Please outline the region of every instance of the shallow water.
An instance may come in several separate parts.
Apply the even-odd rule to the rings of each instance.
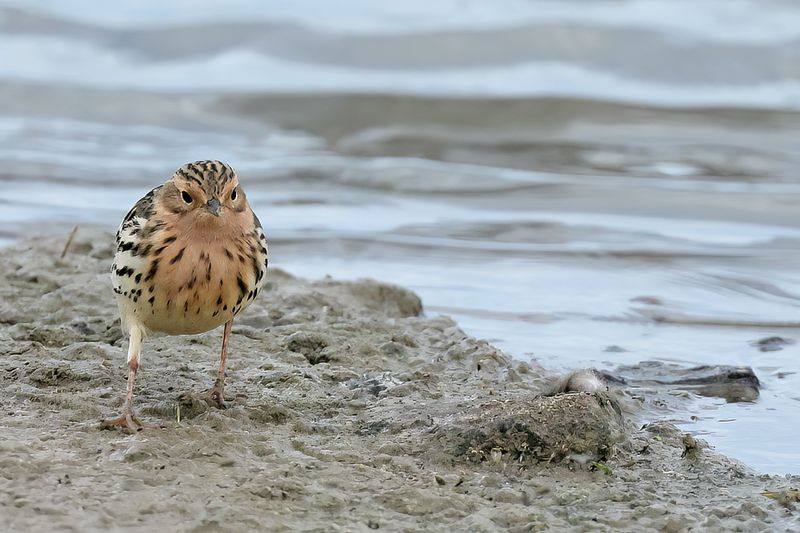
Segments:
[[[687,410],[668,414],[686,430],[702,435],[718,449],[763,472],[800,472],[798,403],[800,399],[800,345],[763,353],[750,342],[771,335],[800,338],[800,221],[798,217],[800,150],[800,9],[789,2],[640,1],[626,2],[406,2],[401,7],[351,0],[330,11],[322,0],[270,4],[269,16],[252,16],[256,2],[240,0],[220,9],[215,2],[179,2],[165,13],[155,2],[125,2],[106,7],[80,2],[0,2],[0,243],[51,226],[64,233],[77,223],[116,225],[130,205],[185,161],[218,157],[234,164],[270,237],[275,264],[303,276],[374,277],[414,288],[430,312],[452,314],[469,333],[489,339],[518,358],[534,358],[549,368],[614,367],[644,360],[752,366],[764,386],[759,401],[745,405],[694,397]]]

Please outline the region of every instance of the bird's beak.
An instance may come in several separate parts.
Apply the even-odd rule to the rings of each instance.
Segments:
[[[220,201],[216,198],[212,198],[207,202],[207,206],[211,213],[215,216],[219,216],[220,210]]]

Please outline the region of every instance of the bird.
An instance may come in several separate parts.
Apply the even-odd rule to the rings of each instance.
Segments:
[[[233,320],[253,302],[264,285],[269,264],[267,240],[259,220],[251,208],[234,169],[228,164],[215,160],[204,160],[184,164],[162,185],[156,187],[142,197],[124,217],[116,234],[116,249],[111,269],[112,283],[118,306],[122,330],[128,338],[127,367],[127,390],[120,417],[102,421],[101,428],[116,428],[132,433],[150,427],[140,420],[133,409],[134,382],[139,369],[142,341],[151,332],[179,335],[199,334],[223,326],[219,366],[214,386],[199,397],[220,408],[225,407],[224,386],[228,346]]]

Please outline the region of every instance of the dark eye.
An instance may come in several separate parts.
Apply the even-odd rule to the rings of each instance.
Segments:
[[[182,198],[187,204],[191,204],[193,200],[193,199],[190,194],[185,191],[182,191],[181,194]]]
[[[230,196],[231,200],[236,200],[237,196],[238,187],[236,188],[234,188]]]

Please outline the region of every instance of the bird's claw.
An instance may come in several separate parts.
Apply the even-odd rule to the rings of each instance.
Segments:
[[[135,415],[131,409],[124,409],[121,415],[116,418],[103,420],[100,425],[100,429],[111,429],[118,428],[125,432],[133,434],[143,430],[144,429],[159,429],[163,426],[145,424]]]
[[[193,400],[201,400],[210,406],[213,406],[219,409],[226,409],[228,406],[225,401],[222,389],[216,385],[208,390],[201,393],[188,393],[184,394],[180,397],[180,401],[189,402]]]

